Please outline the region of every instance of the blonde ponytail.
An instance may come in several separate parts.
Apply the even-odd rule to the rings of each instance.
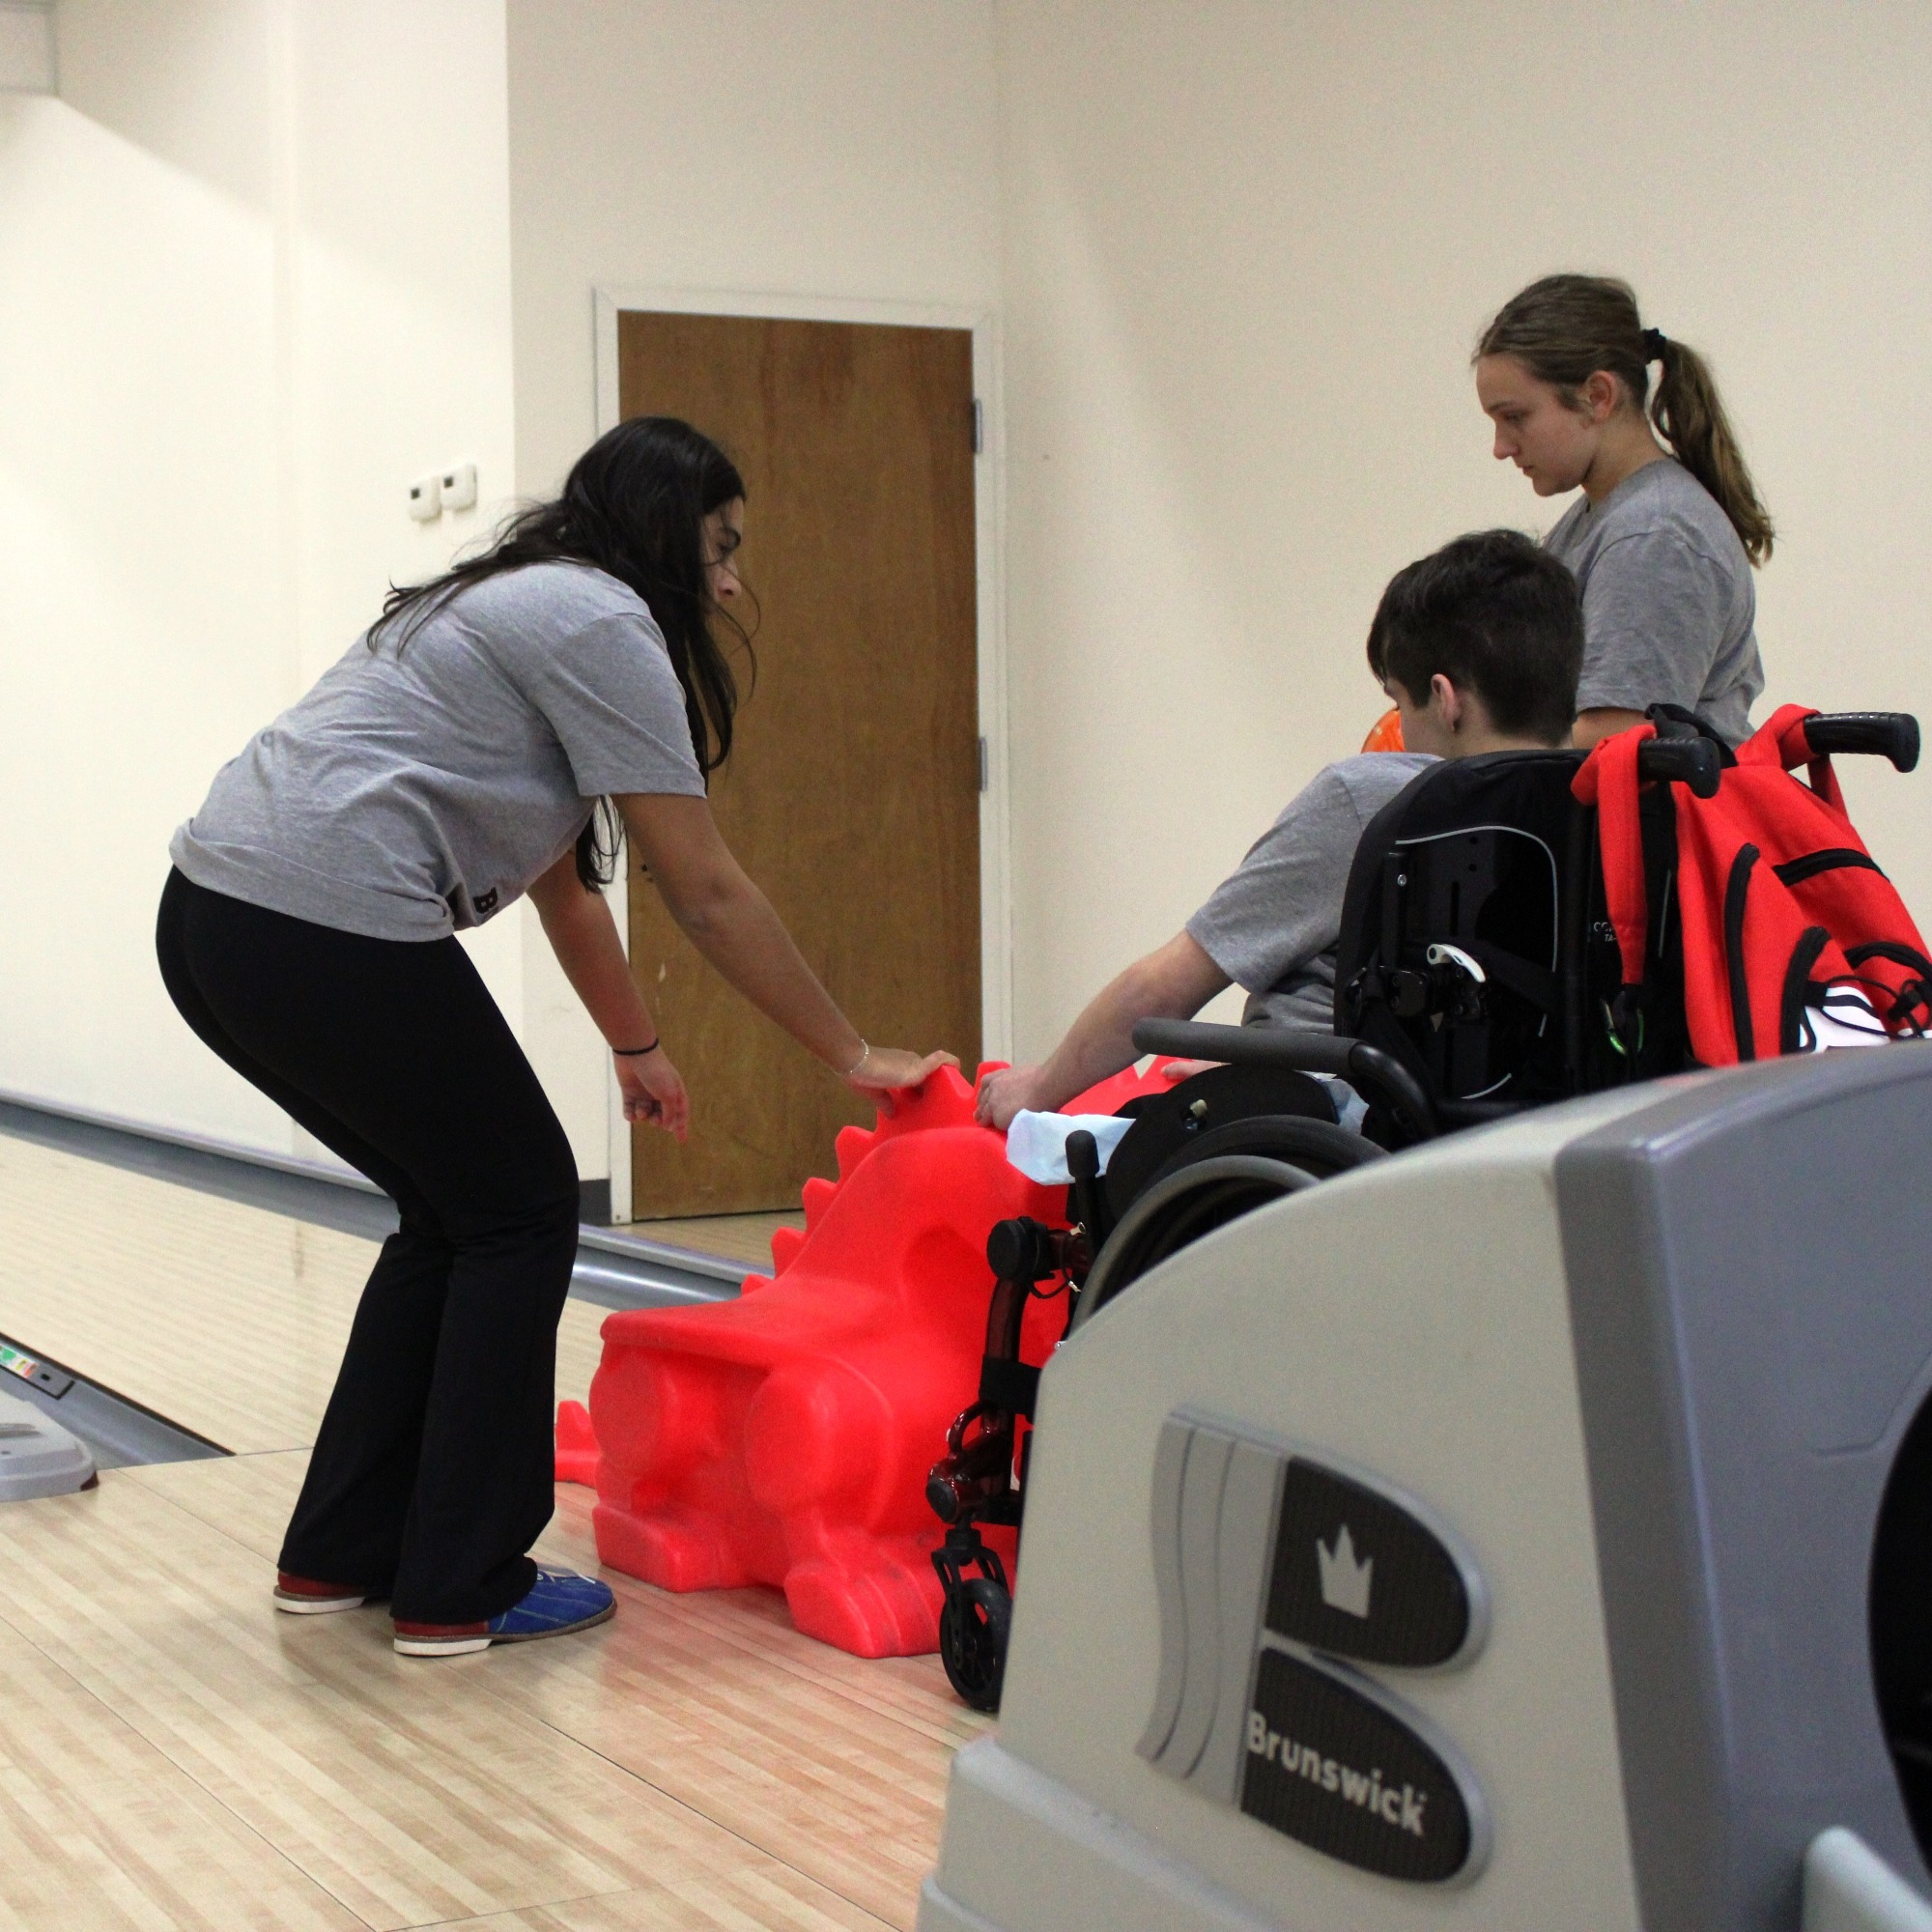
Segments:
[[[1776,531],[1758,496],[1705,360],[1694,351],[1642,326],[1634,291],[1620,279],[1559,273],[1531,284],[1505,304],[1482,334],[1471,361],[1493,355],[1510,355],[1574,406],[1591,374],[1606,372],[1623,384],[1633,408],[1642,412],[1649,397],[1648,363],[1661,360],[1662,371],[1648,418],[1671,451],[1721,507],[1752,563],[1762,565],[1772,554]]]

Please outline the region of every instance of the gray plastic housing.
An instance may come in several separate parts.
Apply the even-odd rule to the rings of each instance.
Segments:
[[[1778,1063],[1672,1094],[1564,1147],[1554,1168],[1631,1845],[1646,1932],[1757,1932],[1800,1924],[1795,1848],[1832,1825],[1850,1827],[1918,1887],[1929,1886],[1880,1721],[1867,1627],[1875,1528],[1894,1457],[1932,1382],[1932,1199],[1924,1160],[1932,1120],[1932,1044],[1827,1054],[1802,1070]]]
[[[1608,1092],[1438,1140],[1312,1187],[1211,1232],[1109,1301],[1044,1371],[1001,1728],[955,1758],[940,1865],[923,1894],[920,1932],[1905,1932],[1932,1913],[1906,1790],[1932,1842],[1932,1190],[1923,1179],[1932,1107],[1932,1043],[1795,1058]],[[1458,1668],[1404,1671],[1359,1664],[1355,1674],[1461,1753],[1493,1827],[1489,1858],[1459,1887],[1372,1868],[1242,1804],[1209,1740],[1251,1669],[1257,1548],[1269,1514],[1246,1491],[1189,1498],[1177,1424],[1293,1453],[1373,1477],[1455,1535],[1482,1574],[1491,1612],[1487,1640]],[[1894,1766],[1873,1668],[1907,1659],[1886,1700],[1907,1750]]]

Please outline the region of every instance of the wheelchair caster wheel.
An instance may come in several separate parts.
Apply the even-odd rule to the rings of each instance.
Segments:
[[[1012,1608],[1010,1591],[995,1580],[980,1577],[949,1593],[941,1615],[939,1635],[941,1660],[953,1690],[970,1707],[989,1714],[999,1710]]]

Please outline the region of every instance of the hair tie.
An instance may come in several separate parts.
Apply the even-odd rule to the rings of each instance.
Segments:
[[[1660,361],[1663,359],[1667,340],[1662,331],[1655,327],[1647,327],[1641,333],[1641,345],[1646,362]]]

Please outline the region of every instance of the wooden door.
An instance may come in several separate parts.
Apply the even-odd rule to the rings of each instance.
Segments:
[[[733,759],[712,781],[712,805],[726,840],[783,919],[808,960],[864,1036],[874,1043],[952,1050],[970,1070],[980,1053],[979,751],[971,336],[962,330],[626,311],[619,316],[620,412],[680,415],[714,439],[732,456],[748,485],[743,574],[758,604],[755,686],[747,678]],[[682,1150],[659,1129],[633,1129],[633,1213],[637,1219],[792,1208],[806,1177],[833,1172],[836,1131],[870,1117],[870,1107],[723,983],[676,930],[647,880],[632,873],[630,957],[692,1094],[692,1136]]]

